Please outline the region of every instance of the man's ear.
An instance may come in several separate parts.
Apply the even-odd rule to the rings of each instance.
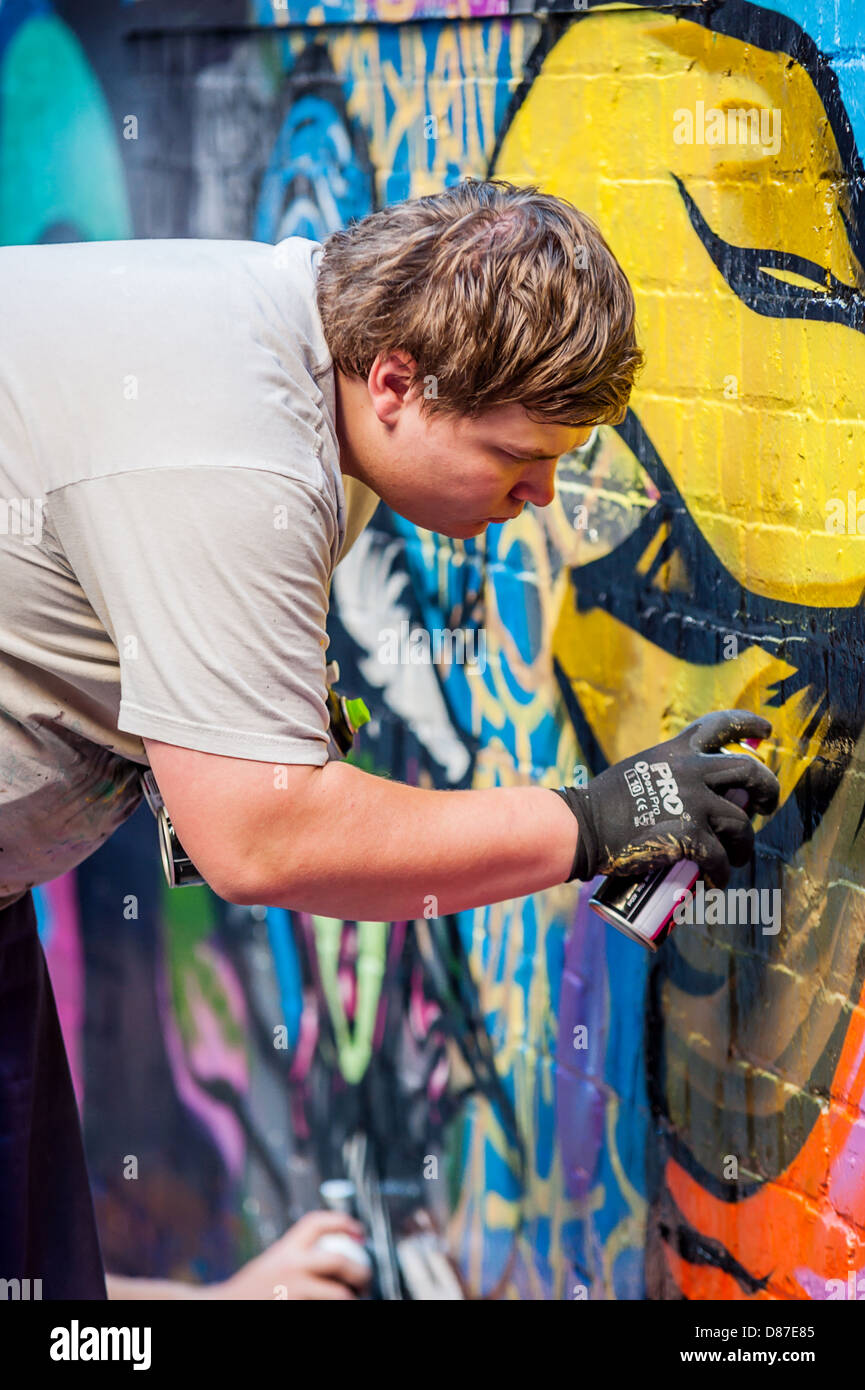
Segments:
[[[379,419],[384,423],[394,423],[399,410],[413,400],[421,393],[419,384],[412,388],[411,380],[418,367],[413,358],[406,352],[397,350],[389,354],[379,354],[371,367],[367,383],[374,409]]]

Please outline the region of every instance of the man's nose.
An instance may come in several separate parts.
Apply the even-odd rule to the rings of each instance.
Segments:
[[[511,491],[510,495],[518,500],[527,501],[538,507],[544,507],[550,504],[555,496],[555,479],[557,459],[553,457],[545,467],[535,462],[530,470]]]

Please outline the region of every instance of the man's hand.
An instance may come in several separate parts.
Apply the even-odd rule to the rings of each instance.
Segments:
[[[314,1211],[303,1216],[279,1239],[225,1281],[204,1285],[175,1280],[142,1278],[106,1273],[106,1288],[110,1300],[246,1301],[250,1300],[333,1301],[355,1300],[358,1294],[370,1281],[371,1273],[355,1260],[340,1251],[316,1249],[317,1242],[324,1236],[340,1235],[354,1239],[363,1238],[363,1226],[348,1216],[328,1211]]]
[[[336,1250],[316,1249],[316,1244],[323,1236],[338,1233],[356,1237],[363,1236],[363,1227],[351,1218],[335,1212],[315,1211],[302,1216],[281,1238],[219,1286],[213,1297],[230,1300],[274,1299],[332,1301],[354,1300],[370,1281],[370,1273],[354,1260]]]
[[[777,778],[754,757],[721,753],[723,745],[745,738],[766,739],[772,732],[766,719],[742,710],[712,712],[687,726],[675,738],[629,758],[605,770],[586,788],[569,787],[558,792],[570,807],[580,826],[575,862],[569,879],[589,880],[597,874],[638,875],[688,857],[698,863],[715,886],[723,888],[729,880],[731,865],[742,866],[753,854],[754,833],[748,813],[723,795],[728,788],[746,789],[750,814],[770,814],[777,805],[780,789]]]

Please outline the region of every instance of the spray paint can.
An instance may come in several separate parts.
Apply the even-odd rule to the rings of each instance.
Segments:
[[[320,1197],[324,1208],[345,1214],[357,1220],[357,1196],[355,1183],[345,1179],[331,1179],[322,1182],[319,1187]],[[346,1233],[336,1232],[322,1235],[316,1242],[315,1249],[334,1251],[352,1260],[366,1272],[372,1274],[373,1264],[366,1246]]]
[[[344,758],[352,748],[355,735],[359,728],[370,721],[371,717],[364,701],[361,697],[349,698],[338,695],[334,687],[340,676],[338,663],[334,660],[326,667],[327,691],[327,702],[330,721],[329,736],[329,756],[333,759]]]
[[[590,906],[602,917],[627,936],[655,952],[672,930],[674,912],[679,903],[685,899],[700,875],[700,866],[692,860],[683,859],[641,876],[608,876],[590,899]],[[745,739],[725,746],[721,751],[730,754],[748,754],[765,762],[764,754],[758,751],[759,739]],[[733,787],[724,794],[729,799],[747,810],[748,796],[746,789]]]

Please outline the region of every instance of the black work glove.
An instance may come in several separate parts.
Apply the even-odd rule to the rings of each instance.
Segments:
[[[742,866],[753,854],[754,833],[749,814],[770,814],[777,806],[780,789],[776,776],[758,760],[745,754],[721,753],[722,745],[745,738],[764,739],[771,734],[771,723],[759,716],[739,709],[712,712],[691,723],[674,738],[606,769],[585,788],[571,787],[555,790],[568,804],[580,825],[574,867],[567,881],[592,879],[596,874],[639,875],[685,858],[696,861],[717,888],[726,887],[731,865]],[[745,788],[748,796],[748,812],[723,795],[730,788]]]

